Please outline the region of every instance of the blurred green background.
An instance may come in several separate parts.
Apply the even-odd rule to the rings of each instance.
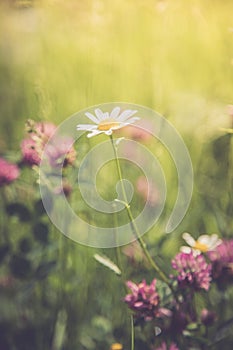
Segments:
[[[232,102],[233,52],[232,1],[202,0],[173,1],[139,0],[115,1],[109,0],[87,1],[14,1],[1,1],[0,27],[1,31],[0,47],[1,51],[0,65],[1,105],[1,137],[8,146],[15,147],[22,137],[22,125],[27,118],[51,120],[58,123],[82,108],[105,102],[122,101],[145,105],[156,110],[171,120],[180,131],[184,128],[204,137],[209,128],[226,122],[225,105]]]
[[[181,243],[179,236],[186,229],[196,234],[215,231],[227,237],[232,234],[231,201],[227,188],[232,172],[229,164],[230,138],[219,128],[231,126],[232,121],[227,113],[226,105],[233,104],[233,2],[229,0],[167,0],[162,1],[150,0],[65,0],[23,1],[0,1],[0,154],[10,151],[17,153],[24,134],[24,124],[27,119],[50,121],[58,124],[76,112],[89,106],[106,102],[121,101],[144,105],[159,112],[172,122],[186,142],[192,158],[195,174],[194,195],[189,212],[181,225],[169,239],[162,240],[157,248],[154,244],[158,238],[146,237],[151,246],[151,254],[158,254],[159,250],[169,257],[174,255]],[[80,246],[62,236],[50,225],[48,242],[37,237],[37,225],[48,224],[44,215],[37,212],[39,196],[36,192],[29,219],[25,221],[17,215],[7,224],[16,247],[21,252],[11,257],[11,271],[19,281],[15,289],[0,291],[1,305],[0,331],[6,335],[1,344],[1,350],[49,349],[54,350],[108,349],[113,341],[123,342],[126,350],[130,340],[129,315],[121,300],[125,292],[118,279],[93,261],[94,249]],[[139,280],[150,273],[140,260],[136,265],[127,265],[126,276]],[[19,256],[26,255],[31,265],[26,275],[18,275]],[[28,250],[21,247],[25,239],[34,247]],[[7,274],[8,268],[6,263],[1,269],[1,275]],[[29,173],[24,178],[29,183],[35,180]],[[143,340],[138,337],[138,349],[143,350]],[[110,249],[107,254],[114,259],[115,251]],[[23,190],[21,201],[31,199],[29,194],[25,200]]]

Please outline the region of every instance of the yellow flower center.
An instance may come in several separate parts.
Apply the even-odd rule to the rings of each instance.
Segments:
[[[119,343],[114,343],[113,345],[112,343],[111,350],[122,350],[123,348],[121,344]]]
[[[200,250],[202,252],[206,252],[208,251],[208,247],[207,245],[202,243],[197,240],[195,243],[194,247],[192,248]]]
[[[111,129],[117,129],[120,124],[120,123],[115,121],[115,120],[111,118],[108,118],[104,120],[99,123],[97,129],[101,131],[107,131]]]

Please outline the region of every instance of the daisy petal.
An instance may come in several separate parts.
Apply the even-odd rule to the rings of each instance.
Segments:
[[[216,234],[212,234],[210,237],[211,242],[217,242],[218,238],[218,235]]]
[[[77,125],[77,130],[84,130],[88,131],[94,129],[98,128],[97,127],[97,125],[89,124],[79,124],[81,125]]]
[[[210,240],[211,240],[211,236],[204,234],[206,235],[202,235],[198,238],[198,242],[200,242],[202,244],[209,246]]]
[[[186,254],[187,254],[191,253],[192,249],[190,248],[192,247],[182,246],[180,247],[180,251]]]
[[[186,242],[187,243],[191,246],[194,246],[195,245],[195,241],[193,237],[188,233],[186,232],[187,233],[183,233],[182,237]]]
[[[210,236],[210,240],[211,244],[215,244],[219,239],[217,234],[213,234]]]
[[[112,129],[107,130],[109,131],[105,131],[105,134],[108,135],[112,135]]]
[[[85,115],[91,120],[95,123],[98,124],[99,122],[99,121],[95,116],[88,112],[86,112]]]
[[[109,118],[109,114],[110,113],[106,112],[104,113],[103,114],[103,120],[105,120]]]
[[[214,249],[223,242],[222,241],[222,240],[218,238],[218,235],[216,234],[212,234],[210,237],[209,244],[209,248],[210,250]]]
[[[136,121],[140,119],[139,117],[132,117],[134,118],[130,118],[124,122],[122,123],[129,125],[127,124],[132,124]]]
[[[97,135],[101,133],[101,131],[97,130],[93,130],[91,133],[87,134],[87,137],[90,138]]]
[[[199,249],[192,249],[193,254],[196,258],[199,254],[200,256],[202,253]]]
[[[115,107],[112,111],[110,115],[110,118],[117,118],[120,112],[120,107]]]
[[[136,111],[132,110],[126,110],[124,111],[123,111],[117,119],[119,121],[123,121],[121,122],[125,121],[132,116],[138,112],[135,110]]]
[[[97,108],[99,109],[95,109],[95,113],[99,121],[101,121],[105,119],[105,113],[102,112],[101,109]]]
[[[220,239],[219,238],[215,244],[215,248],[224,242]]]

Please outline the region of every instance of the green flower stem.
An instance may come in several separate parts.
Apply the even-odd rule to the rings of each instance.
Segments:
[[[131,350],[134,350],[134,341],[135,343],[134,339],[135,337],[134,330],[134,323],[133,316],[131,316]]]
[[[117,230],[118,224],[117,215],[115,211],[116,207],[116,205],[114,202],[113,207],[114,211],[113,215],[113,219],[115,235],[116,252],[117,265],[118,265],[121,271],[122,271],[122,266],[121,257],[118,244],[117,235]]]
[[[121,256],[121,252],[118,244],[117,235],[117,230],[118,224],[117,215],[115,211],[114,210],[113,217],[114,226],[115,234],[115,240],[116,248],[115,250],[116,254],[116,258],[117,266],[120,268],[121,272],[121,276],[120,276],[123,282],[123,285],[126,293],[127,293],[127,289],[125,284],[124,281],[126,280],[125,275],[125,270],[124,272]],[[114,206],[115,208],[115,205]]]
[[[127,202],[127,197],[123,183],[122,179],[123,181],[122,173],[118,156],[117,152],[112,135],[110,135],[110,137],[114,153],[117,169],[118,174],[121,184],[122,192],[124,200],[125,207],[127,211],[128,217],[129,217],[132,228],[132,229],[138,240],[141,247],[149,262],[152,267],[160,277],[162,281],[163,281],[171,288],[168,277],[165,274],[159,267],[156,263],[152,258],[148,250],[144,241],[141,236],[137,226],[135,223],[130,207],[130,206]]]

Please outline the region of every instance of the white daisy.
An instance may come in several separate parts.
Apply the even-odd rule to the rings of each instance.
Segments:
[[[185,253],[189,253],[192,251],[197,255],[198,255],[205,252],[214,250],[222,241],[223,240],[219,239],[217,234],[208,235],[206,234],[202,235],[196,240],[188,233],[184,233],[182,236],[183,238],[190,247],[184,246],[181,247],[180,250]]]
[[[81,124],[77,125],[77,130],[81,130],[90,131],[90,133],[86,137],[90,137],[103,133],[107,135],[112,135],[113,131],[121,128],[130,124],[131,124],[140,119],[139,117],[132,117],[138,112],[135,110],[125,110],[121,112],[120,107],[116,107],[110,112],[110,116],[108,112],[102,112],[101,109],[95,109],[95,115],[88,112],[84,113],[90,120],[97,125],[91,124]]]

